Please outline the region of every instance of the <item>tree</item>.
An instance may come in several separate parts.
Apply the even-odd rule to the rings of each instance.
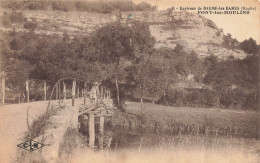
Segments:
[[[257,74],[259,66],[258,67],[257,63],[254,64],[250,58],[246,58],[248,59],[240,60],[228,60],[220,62],[217,64],[209,68],[204,78],[204,83],[213,85],[214,88],[219,91],[226,91],[232,87],[233,86],[248,89],[256,88],[257,79],[255,79],[259,76]],[[252,63],[249,66],[248,63]]]
[[[213,68],[214,67],[215,67],[218,62],[218,59],[216,55],[211,54],[210,56],[205,57],[203,63],[206,69],[207,72],[208,70]]]
[[[257,45],[255,40],[251,38],[250,37],[247,41],[247,39],[243,41],[240,45],[240,48],[246,52],[246,53],[251,54],[257,54],[259,53],[259,49],[260,49],[258,45]]]
[[[205,68],[201,59],[199,59],[197,54],[193,51],[191,53],[187,54],[187,63],[189,71],[189,74],[193,74],[197,79],[198,82],[202,81],[203,75],[205,72]]]
[[[161,57],[162,56],[152,55],[154,56],[150,56],[144,64],[142,71],[141,82],[143,90],[141,91],[145,92],[145,95],[152,96],[153,103],[155,97],[163,93],[167,90],[168,90],[171,85],[175,82],[176,82],[177,75],[176,71],[174,67],[171,63],[172,63],[172,60]]]
[[[253,89],[259,89],[260,87],[259,79],[260,75],[259,77],[260,66],[259,61],[260,63],[260,55],[254,54],[255,55],[247,56],[245,59],[241,60],[241,64],[243,64],[247,66],[247,72],[250,77],[249,79],[248,77],[249,81],[248,79],[246,83],[248,87],[248,88]]]
[[[106,25],[97,30],[93,36],[92,35],[93,46],[95,50],[94,51],[96,54],[97,60],[102,63],[110,64],[114,64],[115,68],[115,81],[117,92],[117,104],[120,105],[118,75],[119,69],[125,61],[138,62],[142,56],[151,53],[151,50],[154,45],[154,40],[151,35],[149,29],[149,25],[135,21],[128,25],[117,22]]]

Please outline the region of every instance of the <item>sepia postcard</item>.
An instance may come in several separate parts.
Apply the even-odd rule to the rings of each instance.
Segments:
[[[140,163],[260,163],[260,0],[254,0],[8,0],[0,0],[0,100],[0,163]]]

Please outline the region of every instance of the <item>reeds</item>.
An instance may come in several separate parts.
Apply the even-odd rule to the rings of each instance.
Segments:
[[[203,136],[209,137],[210,136],[214,136],[219,137],[217,136],[225,137],[230,138],[228,137],[244,138],[257,139],[257,128],[252,126],[245,129],[238,128],[233,126],[216,126],[210,122],[206,122],[203,124],[190,124],[164,120],[165,119],[158,120],[156,121],[149,117],[144,115],[142,116],[134,116],[127,113],[117,112],[111,119],[107,121],[114,127],[121,127],[125,129],[139,131],[137,132],[144,133],[162,134],[173,135],[178,135]]]

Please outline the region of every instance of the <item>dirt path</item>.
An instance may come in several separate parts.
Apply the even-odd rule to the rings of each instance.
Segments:
[[[38,119],[36,118],[44,113],[45,113],[47,106],[48,102],[46,101],[41,101],[37,102],[34,102],[18,104],[7,105],[3,107],[0,107],[0,163],[7,163],[11,161],[16,156],[17,144],[19,144],[23,142],[23,137],[25,132],[28,130],[27,125],[27,108],[30,107],[29,112],[29,123],[32,123],[34,119]],[[77,99],[75,105],[75,106],[79,105],[83,101],[79,99]],[[71,105],[71,100],[67,100],[65,101],[66,105]],[[58,101],[52,101],[51,104],[54,105],[58,105]]]

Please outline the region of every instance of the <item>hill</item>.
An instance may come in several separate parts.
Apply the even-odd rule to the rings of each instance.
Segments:
[[[66,12],[62,11],[40,10],[28,10],[12,12],[7,9],[3,9],[1,15],[3,18],[1,31],[7,31],[15,28],[18,31],[27,31],[34,30],[35,33],[42,35],[52,35],[56,34],[61,35],[65,32],[72,37],[76,35],[87,35],[104,25],[119,19],[123,22],[134,20],[146,22],[150,25],[150,29],[152,36],[154,36],[156,40],[156,48],[166,47],[169,48],[175,48],[178,43],[183,46],[185,51],[189,52],[194,51],[199,57],[203,58],[212,54],[221,59],[226,59],[233,55],[236,58],[245,58],[246,53],[238,48],[239,42],[232,38],[231,35],[225,36],[222,29],[218,29],[214,22],[198,14],[187,12],[159,11],[129,11],[123,12],[115,11],[111,13],[80,12],[76,11],[72,11]],[[127,17],[132,14],[131,18]]]

